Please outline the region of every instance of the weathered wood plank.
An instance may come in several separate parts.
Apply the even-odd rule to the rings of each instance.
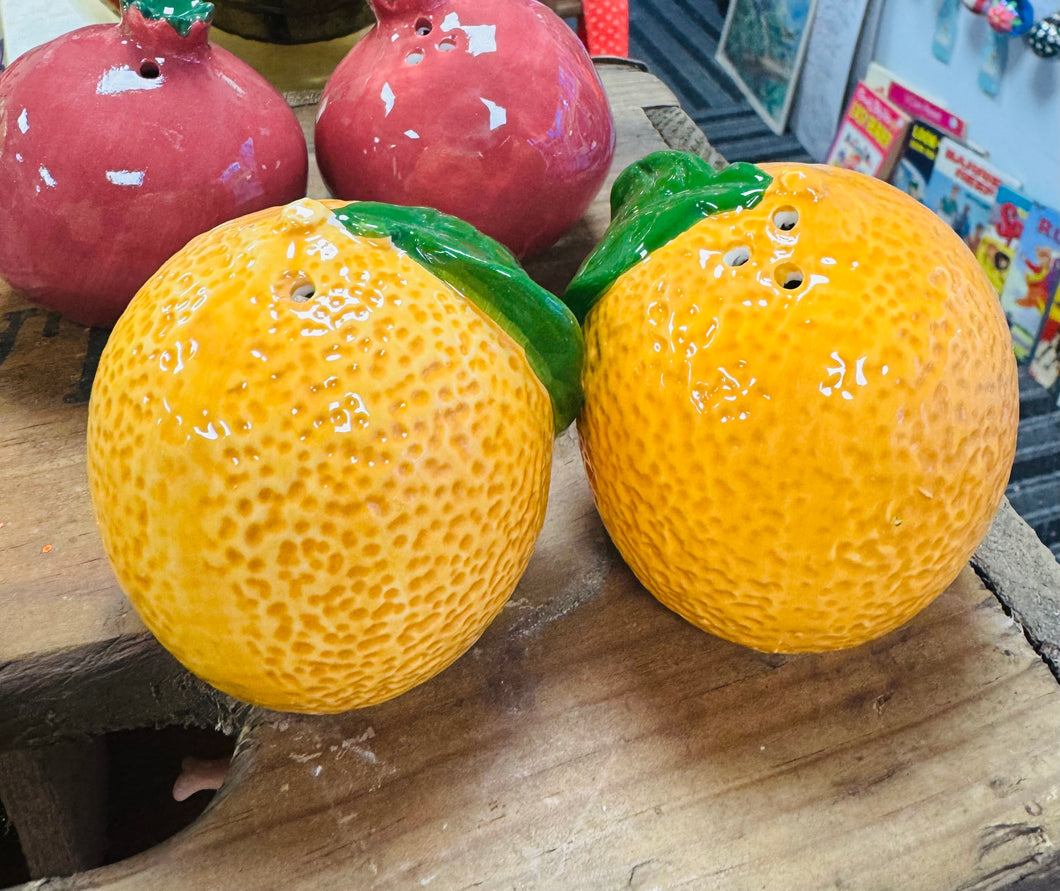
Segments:
[[[1060,681],[1060,567],[1050,551],[1037,537],[1033,531],[1016,513],[1006,499],[995,517],[987,536],[973,555],[971,563],[987,586],[1021,625],[1030,643],[1050,667],[1055,677]]]
[[[916,889],[1001,888],[1052,870],[1060,812],[1056,752],[1060,688],[970,568],[917,619],[882,641],[852,651],[818,656],[770,658],[703,634],[660,607],[615,560],[603,584],[556,610],[548,585],[525,585],[475,648],[442,675],[391,703],[330,719],[261,715],[244,733],[228,782],[201,820],[166,844],[127,861],[48,886],[57,889],[212,888],[550,888]]]
[[[188,673],[146,632],[58,652],[46,658],[0,664],[0,751],[47,746],[70,740],[82,742],[112,731],[176,725],[201,727],[235,734],[241,726],[249,707],[215,690]]]
[[[727,164],[723,157],[709,142],[706,137],[684,110],[679,107],[669,106],[658,106],[644,109],[646,114],[667,145],[673,148],[698,154],[719,170]]]
[[[27,659],[144,630],[120,592],[102,552],[88,496],[84,454],[87,396],[81,382],[96,361],[103,338],[100,334],[65,321],[55,323],[53,315],[27,306],[8,292],[0,294],[0,323],[6,324],[12,344],[0,367],[0,590],[5,622],[0,623],[0,663]]]
[[[70,874],[99,866],[104,858],[106,821],[105,770],[105,744],[101,739],[90,743],[62,744],[42,750],[0,751],[0,796],[9,817],[19,828],[22,850],[31,876],[39,877]]]

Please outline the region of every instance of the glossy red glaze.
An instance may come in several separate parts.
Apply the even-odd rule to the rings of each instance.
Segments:
[[[184,38],[162,19],[145,19],[136,8],[128,8],[118,25],[89,26],[64,35],[18,58],[0,77],[0,274],[30,300],[86,325],[111,326],[143,282],[170,256],[194,236],[236,216],[305,196],[308,161],[305,139],[295,116],[278,92],[254,70],[232,54],[207,42],[208,23],[196,22]]]
[[[550,9],[532,0],[373,0],[377,23],[340,63],[325,87],[316,127],[314,150],[325,182],[336,197],[433,207],[464,219],[523,257],[542,251],[578,220],[603,184],[614,152],[614,127],[609,105],[592,63],[572,29]]]

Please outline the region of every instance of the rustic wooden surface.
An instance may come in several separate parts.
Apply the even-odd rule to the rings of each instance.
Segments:
[[[1036,889],[1060,886],[1060,752],[1060,687],[1022,629],[1056,643],[1060,630],[1025,616],[1058,600],[1056,565],[1045,564],[1025,523],[1003,512],[973,564],[991,591],[969,566],[935,603],[897,632],[856,650],[822,656],[768,657],[703,634],[657,604],[636,582],[610,545],[593,508],[572,430],[557,439],[548,516],[528,571],[507,608],[468,654],[435,679],[387,704],[337,717],[308,718],[243,709],[187,677],[149,638],[112,581],[93,525],[84,474],[85,399],[101,337],[0,294],[0,679],[0,751],[121,727],[175,720],[243,727],[229,779],[201,819],[165,844],[123,862],[43,884],[53,889],[609,888]],[[666,87],[631,66],[601,66],[621,136],[614,170],[658,147],[697,144]],[[546,286],[560,290],[607,223],[606,189],[578,227],[529,270]]]
[[[331,719],[266,716],[244,732],[228,783],[199,822],[161,846],[124,862],[47,886],[56,889],[151,889],[541,888],[912,889],[1005,888],[1022,878],[1056,871],[1058,697],[1055,681],[969,570],[915,622],[878,645],[826,657],[769,658],[703,635],[654,603],[616,561],[601,582],[563,591],[564,610],[548,589],[529,583],[471,653],[434,681],[389,704]]]
[[[70,873],[99,865],[103,859],[106,829],[106,805],[105,740],[100,737],[88,743],[67,742],[43,748],[0,752],[0,797],[12,822],[19,827],[21,848],[31,875],[46,875],[50,872]]]
[[[1006,500],[995,517],[990,532],[973,555],[971,564],[990,590],[994,592],[1006,609],[1021,626],[1030,643],[1050,668],[1055,677],[1060,681],[1060,569],[1050,550],[1043,545]]]

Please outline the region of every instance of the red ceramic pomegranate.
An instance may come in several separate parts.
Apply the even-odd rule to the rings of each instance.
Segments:
[[[190,238],[228,219],[305,196],[308,161],[305,139],[294,113],[275,89],[243,61],[206,40],[213,6],[198,0],[124,0],[121,23],[80,28],[20,56],[0,77],[0,276],[30,300],[86,325],[111,326],[143,282]]]
[[[591,61],[571,28],[550,9],[533,0],[369,0],[378,22],[333,71],[324,91],[316,125],[315,152],[325,183],[336,197],[433,207],[466,220],[522,257],[535,254],[549,246],[579,218],[604,182],[614,151],[614,124],[607,100]]]

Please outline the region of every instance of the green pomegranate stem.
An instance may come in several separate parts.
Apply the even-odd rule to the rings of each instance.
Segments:
[[[373,202],[356,202],[333,211],[339,222],[355,236],[388,239],[416,262],[469,299],[521,346],[531,367],[548,392],[552,403],[555,432],[561,432],[574,420],[582,404],[580,377],[583,354],[582,334],[578,321],[561,300],[534,282],[507,249],[462,220],[430,208],[396,206]]]
[[[204,0],[121,0],[122,12],[131,7],[137,9],[146,20],[163,20],[182,36],[187,36],[195,23],[202,22],[209,24],[212,20],[214,11],[213,4]]]
[[[612,219],[602,241],[584,262],[565,292],[564,300],[581,322],[614,281],[627,270],[707,216],[726,211],[752,207],[759,203],[772,178],[759,168],[748,163],[735,163],[719,171],[697,155],[676,151],[660,151],[651,154],[626,168],[615,181],[610,198]]]

